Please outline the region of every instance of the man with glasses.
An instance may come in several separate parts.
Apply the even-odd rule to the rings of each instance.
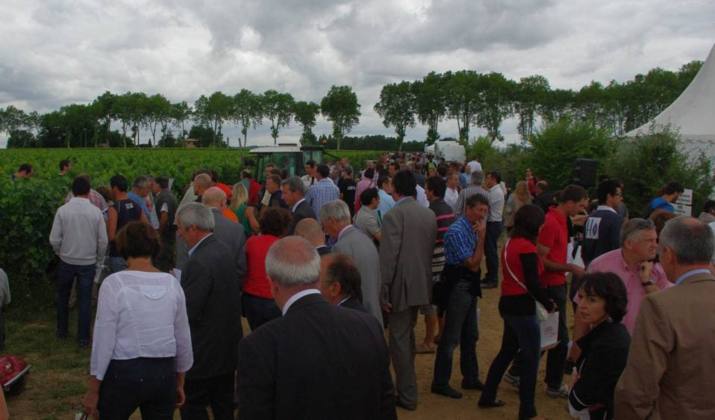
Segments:
[[[612,250],[619,248],[620,244],[620,234],[623,223],[623,219],[617,212],[617,208],[623,200],[623,193],[620,184],[614,180],[607,180],[600,183],[597,189],[598,207],[589,216],[585,224],[584,235],[584,239],[582,245],[582,257],[586,266],[597,257]]]

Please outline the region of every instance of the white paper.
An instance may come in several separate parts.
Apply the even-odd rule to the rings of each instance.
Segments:
[[[559,316],[559,313],[560,312],[556,311],[549,314],[546,320],[540,322],[541,344],[541,349],[544,350],[549,349],[555,347],[558,342]]]

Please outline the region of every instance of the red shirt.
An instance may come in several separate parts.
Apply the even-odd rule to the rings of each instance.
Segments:
[[[249,189],[248,194],[249,195],[248,200],[248,206],[256,206],[259,201],[259,194],[261,189],[261,185],[253,179],[250,179]]]
[[[545,221],[538,238],[538,243],[550,249],[546,258],[555,263],[563,264],[567,264],[568,231],[566,215],[556,208],[550,208],[545,217]],[[565,272],[557,272],[546,269],[543,275],[542,279],[547,287],[564,285],[566,282],[566,277]]]
[[[266,256],[271,245],[279,240],[277,236],[260,234],[250,237],[246,242],[247,275],[243,287],[243,292],[254,296],[269,299],[273,299],[265,267]]]
[[[527,239],[522,237],[518,237],[509,240],[502,253],[501,260],[503,279],[501,286],[501,296],[514,296],[528,294],[524,286],[528,286],[523,272],[523,268],[521,262],[521,254],[537,254],[537,249],[536,245]],[[542,260],[537,257],[537,267],[539,278],[542,279],[544,268]],[[522,285],[515,281],[511,273],[514,274]],[[544,287],[544,284],[539,285]]]

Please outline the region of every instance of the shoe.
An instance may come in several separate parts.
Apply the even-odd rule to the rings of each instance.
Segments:
[[[410,405],[405,403],[398,398],[397,397],[395,403],[396,407],[397,407],[410,411],[415,411],[417,407],[415,406],[417,405]]]
[[[493,289],[498,287],[498,283],[483,283],[481,286],[482,289]]]
[[[560,388],[556,389],[555,388],[547,387],[546,392],[547,395],[552,398],[561,398],[568,399],[569,393],[569,388],[564,384],[562,384]]]
[[[504,374],[503,379],[508,383],[513,386],[518,388],[520,384],[520,377],[515,375],[513,375],[508,372]]]
[[[481,408],[497,408],[506,405],[505,401],[500,400],[496,400],[487,402],[483,402],[480,400],[477,405]]]
[[[483,390],[484,388],[484,384],[480,381],[477,380],[476,382],[468,382],[462,381],[461,388],[467,390]]]
[[[431,393],[444,396],[455,399],[459,399],[462,398],[462,393],[452,388],[448,385],[440,387],[432,386],[431,389]]]

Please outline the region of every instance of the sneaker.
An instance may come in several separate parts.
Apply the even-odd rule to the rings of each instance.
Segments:
[[[520,383],[520,377],[515,375],[513,375],[508,372],[506,372],[503,377],[504,380],[511,385],[517,388],[519,387]]]
[[[547,395],[552,398],[561,398],[568,399],[569,393],[569,388],[564,384],[562,384],[560,388],[556,389],[555,388],[547,387],[546,392]]]

